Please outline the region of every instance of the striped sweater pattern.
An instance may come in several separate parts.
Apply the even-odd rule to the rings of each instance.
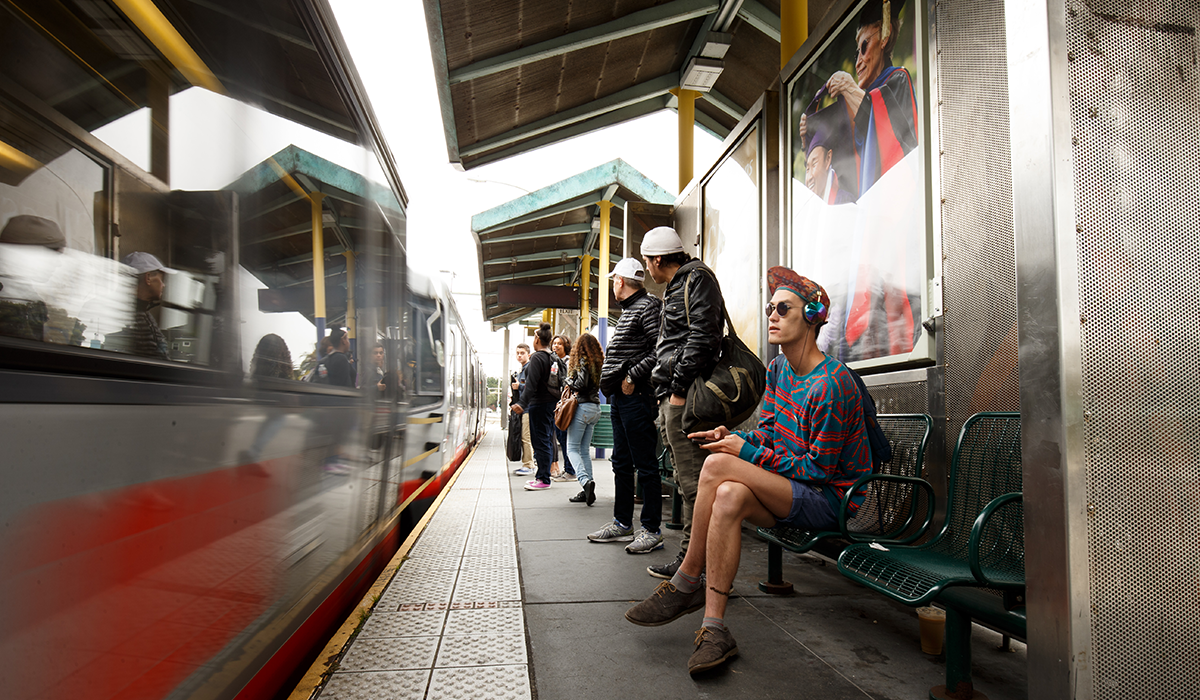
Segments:
[[[801,377],[793,371],[785,356],[780,353],[768,367],[763,405],[757,430],[736,433],[746,441],[741,450],[740,458],[786,478],[811,483],[821,489],[835,512],[839,512],[842,497],[857,479],[870,473],[872,468],[860,397],[853,379],[842,363],[827,356],[811,373]],[[856,511],[865,496],[861,492],[851,501],[850,512]]]

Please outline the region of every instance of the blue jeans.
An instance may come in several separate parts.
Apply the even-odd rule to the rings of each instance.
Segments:
[[[536,479],[544,483],[550,484],[551,464],[553,460],[553,418],[555,403],[546,402],[529,405],[526,410],[529,415],[530,435],[537,468],[536,473]]]
[[[575,414],[567,431],[566,446],[566,451],[570,459],[569,463],[575,466],[575,471],[578,481],[581,486],[593,480],[590,452],[590,441],[601,414],[600,404],[588,402],[578,404]]]
[[[638,483],[642,485],[643,501],[640,523],[650,532],[659,532],[662,513],[661,484],[656,451],[656,405],[652,397],[644,395],[627,395],[619,392],[611,398],[612,403],[611,414],[614,442],[611,464],[615,477],[616,493],[614,516],[622,525],[632,526],[635,490],[634,475],[636,469]]]
[[[555,427],[554,430],[557,442],[561,449],[561,452],[564,457],[564,462],[563,469],[566,474],[571,475],[575,475],[573,464],[568,447],[568,438],[566,430],[561,430]]]

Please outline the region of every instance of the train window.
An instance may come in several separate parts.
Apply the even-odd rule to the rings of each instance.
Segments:
[[[419,397],[441,397],[444,391],[443,386],[446,360],[443,340],[443,320],[442,311],[435,300],[415,297],[410,303],[412,318],[412,336],[415,342],[415,361],[416,387],[414,403],[427,403]]]

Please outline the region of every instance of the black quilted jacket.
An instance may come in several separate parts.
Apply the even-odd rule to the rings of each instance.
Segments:
[[[651,393],[650,374],[656,360],[655,349],[659,334],[661,301],[643,289],[620,301],[623,310],[608,345],[602,369],[600,388],[608,397],[620,393],[622,380],[628,375],[635,385],[635,393]]]
[[[665,289],[656,362],[652,374],[655,395],[660,399],[670,394],[686,396],[688,388],[698,376],[705,375],[715,366],[719,354],[724,325],[723,298],[714,273],[701,260],[693,259],[679,268]],[[688,307],[685,311],[685,284]]]

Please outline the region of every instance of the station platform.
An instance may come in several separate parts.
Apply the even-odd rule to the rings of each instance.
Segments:
[[[944,657],[921,652],[916,612],[840,577],[834,563],[820,556],[784,554],[784,577],[795,585],[795,595],[780,597],[760,593],[755,584],[766,577],[767,545],[744,527],[743,557],[725,620],[739,645],[740,656],[706,675],[692,678],[685,668],[701,618],[700,612],[659,628],[643,628],[628,623],[622,615],[629,606],[651,594],[660,580],[647,575],[646,566],[674,559],[681,533],[664,529],[666,548],[646,555],[627,555],[623,543],[591,543],[585,536],[611,520],[614,488],[608,461],[593,460],[598,499],[592,508],[566,501],[579,490],[575,483],[554,483],[549,491],[528,492],[521,489],[527,477],[514,477],[503,453],[503,434],[496,423],[466,463],[425,524],[405,543],[399,567],[389,566],[376,588],[378,598],[364,623],[361,613],[344,628],[361,628],[330,646],[309,675],[321,681],[299,686],[291,699],[349,700],[427,698],[609,700],[613,698],[837,698],[919,699],[944,681]],[[976,625],[973,643],[975,685],[991,700],[1017,700],[1026,697],[1026,646],[1016,641],[1004,652],[999,635]]]

